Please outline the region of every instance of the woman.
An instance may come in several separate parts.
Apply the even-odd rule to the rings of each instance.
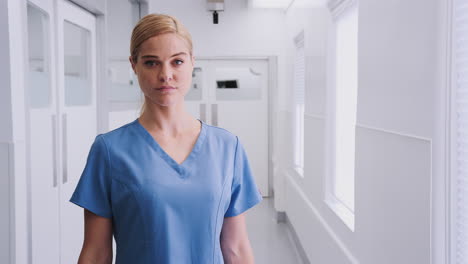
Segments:
[[[235,263],[255,263],[246,230],[244,212],[260,202],[262,198],[253,179],[245,151],[237,136],[224,129],[209,125],[191,116],[184,107],[184,98],[191,84],[194,61],[190,34],[178,20],[170,16],[151,14],[141,19],[132,32],[130,63],[139,80],[140,87],[145,96],[142,112],[138,119],[115,130],[97,136],[91,148],[84,171],[70,201],[85,208],[85,238],[78,264],[112,262],[112,234],[117,242],[116,263],[206,264]]]

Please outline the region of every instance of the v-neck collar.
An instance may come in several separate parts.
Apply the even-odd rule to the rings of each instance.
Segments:
[[[167,164],[175,170],[181,177],[185,178],[187,174],[186,173],[192,163],[195,159],[201,148],[206,136],[206,125],[201,119],[197,119],[201,124],[201,130],[195,143],[191,151],[184,161],[180,165],[170,156],[169,156],[159,144],[143,126],[142,126],[137,118],[132,122],[135,126],[139,132],[144,138]]]

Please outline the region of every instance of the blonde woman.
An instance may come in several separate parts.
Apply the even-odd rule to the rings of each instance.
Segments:
[[[70,201],[85,208],[85,239],[78,263],[112,263],[112,235],[117,243],[116,264],[211,264],[232,263],[247,264],[255,262],[245,226],[245,211],[259,203],[262,199],[253,178],[245,151],[237,136],[224,129],[206,124],[190,115],[185,109],[184,98],[191,85],[194,62],[191,36],[184,26],[172,16],[151,14],[142,18],[133,30],[130,48],[130,63],[138,78],[140,87],[145,97],[141,115],[134,121],[108,133],[98,135],[91,148],[84,171]]]

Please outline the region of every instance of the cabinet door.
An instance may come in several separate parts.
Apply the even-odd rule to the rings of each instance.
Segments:
[[[82,246],[84,233],[83,216],[83,210],[77,210],[76,206],[69,201],[83,170],[90,147],[97,133],[96,84],[96,20],[93,15],[67,1],[58,1],[58,28],[57,32],[58,38],[58,99],[60,118],[60,151],[61,155],[60,170],[60,253],[61,263],[76,263]]]
[[[28,1],[27,12],[27,25],[29,69],[27,76],[27,84],[26,95],[29,118],[28,122],[29,148],[30,201],[31,205],[30,217],[31,241],[31,253],[32,263],[44,263],[59,264],[59,257],[59,210],[58,162],[56,163],[58,150],[57,140],[58,136],[58,122],[56,112],[56,91],[54,55],[54,31],[52,25],[54,25],[54,15],[52,1],[42,0]]]

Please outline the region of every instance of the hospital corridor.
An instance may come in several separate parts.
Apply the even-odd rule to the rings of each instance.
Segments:
[[[468,0],[0,0],[0,165],[0,264],[446,264],[468,264]]]

